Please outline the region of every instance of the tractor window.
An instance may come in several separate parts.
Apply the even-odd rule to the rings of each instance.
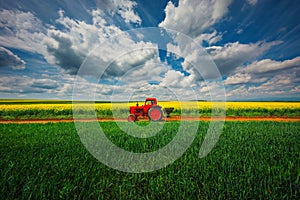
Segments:
[[[151,101],[149,100],[148,102],[147,100],[145,104],[148,105],[154,105],[154,101],[153,100]]]

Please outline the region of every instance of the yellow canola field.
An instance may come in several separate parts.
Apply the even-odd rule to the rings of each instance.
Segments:
[[[226,109],[239,110],[264,109],[300,109],[300,102],[225,102]],[[32,103],[34,104],[0,104],[0,111],[14,111],[35,110],[52,110],[57,111],[72,110],[72,104],[38,104]],[[170,102],[158,102],[163,107],[173,107],[176,109],[186,108],[191,109],[210,109],[214,103],[208,102],[180,102],[172,101]],[[75,104],[79,107],[89,109],[94,109],[95,105],[96,110],[125,109],[129,109],[129,106],[133,106],[136,105],[136,102],[132,102],[130,103],[107,103],[85,104]],[[144,102],[139,102],[140,107]],[[224,103],[216,103],[216,105],[222,104]]]
[[[229,108],[234,110],[237,109],[257,109],[261,108],[266,109],[300,109],[300,102],[226,102],[226,108],[229,109]]]

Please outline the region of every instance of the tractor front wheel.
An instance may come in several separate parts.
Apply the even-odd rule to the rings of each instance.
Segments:
[[[148,112],[148,116],[151,121],[160,121],[162,119],[163,115],[161,108],[157,107],[154,107],[150,108]]]
[[[131,113],[128,117],[128,122],[135,122],[136,120],[136,116],[132,114]]]

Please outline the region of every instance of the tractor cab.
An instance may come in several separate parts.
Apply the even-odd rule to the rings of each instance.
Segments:
[[[146,98],[145,102],[145,106],[148,105],[153,105],[151,106],[156,105],[157,105],[157,101],[156,98]]]
[[[144,106],[144,112],[147,113],[148,113],[148,111],[151,107],[156,106],[157,106],[157,102],[156,98],[146,98]]]

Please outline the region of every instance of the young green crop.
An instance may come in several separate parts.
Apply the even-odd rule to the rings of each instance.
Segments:
[[[198,134],[193,143],[183,156],[169,166],[153,172],[139,174],[125,173],[110,168],[99,162],[89,154],[82,144],[77,134],[73,123],[21,124],[0,124],[0,196],[10,199],[146,199],[299,199],[300,157],[299,135],[300,123],[252,122],[225,122],[224,131],[215,147],[209,155],[202,159],[198,159],[198,153],[208,127],[209,122],[200,122]],[[122,132],[114,122],[100,122],[102,128],[111,141],[124,149],[137,152],[153,151],[167,144],[175,135],[180,122],[168,122],[156,136],[145,139],[139,139],[131,137]],[[148,122],[138,122],[139,125],[146,125]]]

